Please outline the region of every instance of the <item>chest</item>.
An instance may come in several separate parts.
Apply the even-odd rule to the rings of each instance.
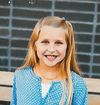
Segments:
[[[17,101],[20,102],[21,102],[21,104],[31,105],[35,103],[36,103],[35,105],[42,105],[42,104],[45,105],[59,105],[60,100],[62,95],[62,84],[60,82],[56,83],[52,82],[50,86],[46,88],[49,88],[44,97],[42,95],[43,90],[43,86],[41,84],[41,80],[33,80],[35,81],[29,80],[25,80],[21,79],[23,80],[17,81],[19,83],[16,83],[17,91],[16,90],[17,97]],[[67,96],[67,92],[66,90],[66,94]]]

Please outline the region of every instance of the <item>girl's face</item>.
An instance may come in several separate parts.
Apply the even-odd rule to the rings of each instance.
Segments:
[[[65,38],[65,31],[61,28],[56,28],[49,26],[43,26],[40,32],[38,40],[35,42],[36,47],[37,51],[37,55],[39,59],[39,63],[43,65],[45,65],[51,67],[56,65],[61,61],[64,59],[66,52],[67,46]]]

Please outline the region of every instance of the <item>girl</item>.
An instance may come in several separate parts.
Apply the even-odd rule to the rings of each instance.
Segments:
[[[11,103],[11,105],[87,105],[87,95],[88,95],[86,86],[83,80],[79,75],[79,70],[78,66],[76,62],[75,51],[74,34],[72,26],[70,22],[66,21],[66,20],[56,16],[50,16],[42,18],[38,21],[34,29],[33,30],[32,35],[29,41],[28,51],[24,64],[20,69],[15,72],[13,86],[13,93]]]

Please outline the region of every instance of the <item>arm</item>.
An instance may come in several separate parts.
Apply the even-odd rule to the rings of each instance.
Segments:
[[[12,94],[12,98],[10,104],[11,105],[17,105],[16,102],[17,104],[16,92],[16,79],[14,75],[13,83],[13,87]]]
[[[72,105],[88,105],[88,93],[87,88],[82,78],[81,80],[77,82],[77,83],[74,87],[73,99],[72,100]]]

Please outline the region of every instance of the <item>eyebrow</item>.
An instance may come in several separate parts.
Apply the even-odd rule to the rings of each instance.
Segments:
[[[64,41],[59,39],[58,39],[55,41]],[[46,38],[44,39],[41,40],[50,40]]]
[[[62,42],[62,40],[55,40],[58,41]]]
[[[49,39],[42,39],[42,41],[49,41]],[[56,40],[55,41],[63,42],[62,41],[64,40],[58,40],[60,39]]]

